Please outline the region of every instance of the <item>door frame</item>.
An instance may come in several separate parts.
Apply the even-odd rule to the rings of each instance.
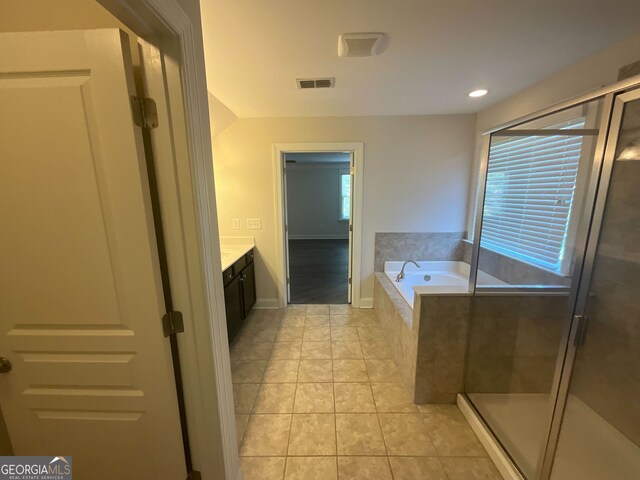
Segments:
[[[351,222],[353,226],[351,249],[351,260],[352,282],[351,287],[352,307],[361,308],[361,267],[362,233],[363,184],[364,162],[364,142],[320,142],[318,143],[276,143],[273,147],[274,194],[276,218],[275,224],[276,256],[276,280],[278,287],[278,307],[286,307],[288,298],[287,277],[288,249],[286,243],[285,221],[286,207],[284,176],[284,153],[341,152],[345,152],[353,154],[353,191],[351,192],[352,216]]]
[[[200,472],[203,478],[223,478],[227,480],[242,480],[237,443],[229,351],[227,339],[215,192],[208,98],[199,2],[190,0],[96,0],[141,38],[156,46],[164,45],[167,39],[174,39],[181,60],[167,78],[168,96],[177,101],[177,111],[172,111],[171,119],[175,143],[181,142],[181,156],[176,156],[175,165],[158,165],[159,182],[174,185],[171,191],[160,189],[160,202],[162,206],[172,291],[175,308],[183,313],[184,331],[178,338],[182,361],[182,371],[187,420],[194,469]]]

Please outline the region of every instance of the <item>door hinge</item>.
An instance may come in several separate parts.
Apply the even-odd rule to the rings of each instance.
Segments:
[[[288,231],[288,225],[285,225],[284,229],[286,234]]]
[[[290,283],[290,279],[288,276],[286,280],[287,284],[288,286]]]
[[[146,97],[130,96],[133,117],[135,125],[148,129],[153,129],[159,126],[157,109],[155,101],[151,98]]]
[[[584,345],[587,331],[588,318],[584,316],[580,315],[575,315],[574,320],[578,322],[576,329],[576,333],[574,339],[574,346],[577,347]]]
[[[164,336],[168,337],[174,334],[184,332],[184,325],[183,320],[182,313],[178,311],[170,311],[165,314],[162,318]]]
[[[351,223],[349,226],[349,231],[352,232],[353,232],[353,226]]]
[[[348,279],[348,284],[351,285],[352,283],[352,279],[350,276]]]

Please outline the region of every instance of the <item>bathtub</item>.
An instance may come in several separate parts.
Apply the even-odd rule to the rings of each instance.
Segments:
[[[396,283],[396,278],[402,267],[403,261],[386,261],[384,267],[384,272],[412,309],[414,304],[414,292],[418,294],[454,294],[465,293],[469,291],[469,275],[470,265],[461,261],[416,261],[421,267],[417,267],[409,262],[404,269],[405,278]],[[484,272],[478,271],[478,279],[484,285],[504,285],[504,282]],[[430,275],[430,280],[425,280],[425,275]]]

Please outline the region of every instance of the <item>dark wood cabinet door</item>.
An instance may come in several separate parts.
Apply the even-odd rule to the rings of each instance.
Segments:
[[[256,300],[255,271],[254,267],[254,263],[250,263],[241,273],[242,283],[244,311],[244,316],[246,317],[255,304]]]
[[[238,276],[231,281],[224,289],[225,299],[226,319],[227,323],[228,337],[229,341],[231,342],[240,329],[244,317],[243,304],[243,291],[242,287],[241,276]]]

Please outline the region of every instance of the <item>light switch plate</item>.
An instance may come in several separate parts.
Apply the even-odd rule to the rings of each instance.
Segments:
[[[235,218],[233,219],[232,220],[232,229],[237,230],[241,229],[240,228],[240,219]]]
[[[261,219],[247,219],[246,221],[247,227],[247,229],[252,230],[259,230],[262,228],[262,224]]]

